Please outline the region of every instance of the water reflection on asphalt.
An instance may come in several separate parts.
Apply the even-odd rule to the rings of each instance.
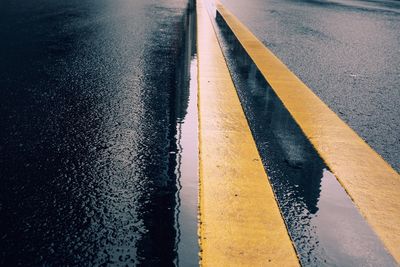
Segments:
[[[106,0],[36,1],[17,0],[0,2],[0,176],[0,266],[32,265],[37,266],[136,265],[173,265],[177,255],[176,241],[177,231],[175,220],[177,186],[176,177],[176,156],[169,152],[176,151],[176,137],[177,119],[175,97],[180,86],[188,85],[176,83],[178,77],[185,74],[178,68],[184,44],[186,1],[181,0],[141,1],[119,0],[114,1]]]
[[[196,18],[195,1],[190,1],[188,11],[185,22],[186,44],[182,60],[180,61],[183,66],[179,68],[185,71],[176,79],[181,80],[183,86],[179,86],[180,89],[176,95],[176,133],[175,137],[176,143],[176,151],[172,151],[176,162],[175,173],[177,185],[175,215],[175,224],[177,232],[175,242],[175,247],[177,254],[174,262],[175,266],[198,266],[199,262],[199,248],[197,232],[198,190],[198,123],[197,100],[197,68],[196,45]]]
[[[349,197],[319,156],[261,74],[221,18],[217,16],[217,30],[224,53],[259,151],[293,242],[300,257],[301,263],[305,266],[395,266],[394,260],[387,252],[377,237],[359,213]]]

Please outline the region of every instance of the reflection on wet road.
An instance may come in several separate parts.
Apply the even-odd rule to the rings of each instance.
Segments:
[[[17,0],[0,2],[0,128],[0,265],[64,265],[143,264],[147,265],[172,264],[176,258],[176,196],[177,192],[176,169],[176,139],[177,119],[176,94],[187,82],[176,82],[183,74],[181,68],[184,33],[185,13],[187,1],[180,0],[144,1],[117,0],[83,1],[25,1]]]
[[[331,0],[327,1],[313,0],[251,0],[247,1],[229,0],[222,0],[225,6],[234,14],[270,49],[337,114],[345,121],[375,150],[398,171],[400,171],[400,111],[400,92],[399,88],[400,80],[400,2],[391,0],[380,1],[370,0]]]
[[[301,263],[306,266],[395,266],[394,260],[388,253],[378,238],[360,214],[344,190],[324,163],[288,112],[267,83],[224,22],[218,16],[218,24],[220,40],[236,87],[264,164],[290,234],[300,258]]]
[[[199,260],[199,248],[197,232],[198,200],[198,127],[197,98],[197,68],[196,45],[196,12],[194,2],[192,0],[185,23],[186,41],[184,57],[180,63],[184,64],[181,69],[188,72],[181,76],[184,86],[180,86],[175,100],[176,108],[176,150],[169,152],[175,156],[176,163],[175,172],[177,185],[175,214],[176,236],[176,247],[177,255],[174,262],[176,266],[198,266]]]

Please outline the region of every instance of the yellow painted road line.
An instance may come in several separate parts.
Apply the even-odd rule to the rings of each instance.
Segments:
[[[231,13],[223,5],[218,4],[217,9],[262,74],[310,141],[353,200],[356,205],[396,260],[400,263],[400,175],[370,147],[345,123],[325,104],[266,47]]]
[[[199,113],[200,209],[200,227],[201,265],[206,266],[265,266],[269,265],[294,266],[299,266],[299,262],[292,244],[264,169],[243,111],[209,16],[202,0],[197,0],[197,24],[198,30],[197,47],[198,51]]]

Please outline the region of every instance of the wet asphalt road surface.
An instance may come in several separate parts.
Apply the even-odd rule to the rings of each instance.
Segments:
[[[176,257],[174,210],[176,203],[176,152],[176,129],[175,94],[181,85],[180,72],[184,17],[187,1],[181,0],[140,1],[126,0],[77,0],[63,1],[41,0],[0,1],[0,234],[0,266],[53,266],[70,265],[83,266],[115,264],[172,265]]]
[[[382,243],[360,213],[346,192],[325,164],[311,144],[257,68],[222,18],[218,16],[216,23],[217,34],[240,99],[270,182],[273,188],[278,204],[302,266],[397,266],[393,258],[386,250]]]
[[[400,172],[400,29],[400,1],[360,1],[356,0],[350,1],[334,0],[330,1],[310,0],[297,1],[293,0],[251,0],[247,1],[231,0],[221,1],[268,47],[334,111],[345,121],[373,148],[390,164]]]

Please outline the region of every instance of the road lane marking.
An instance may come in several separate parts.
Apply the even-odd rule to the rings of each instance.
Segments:
[[[200,224],[199,229],[201,253],[201,266],[263,266],[270,265],[299,266],[299,262],[278,207],[276,200],[264,169],[224,58],[208,13],[202,0],[197,0],[197,23],[198,31],[197,40],[198,62],[198,90],[199,128]]]
[[[396,261],[400,263],[400,176],[395,170],[343,121],[324,103],[266,47],[232,14],[222,4],[218,3],[217,10],[260,71],[317,151],[345,189],[363,215],[383,242]]]

